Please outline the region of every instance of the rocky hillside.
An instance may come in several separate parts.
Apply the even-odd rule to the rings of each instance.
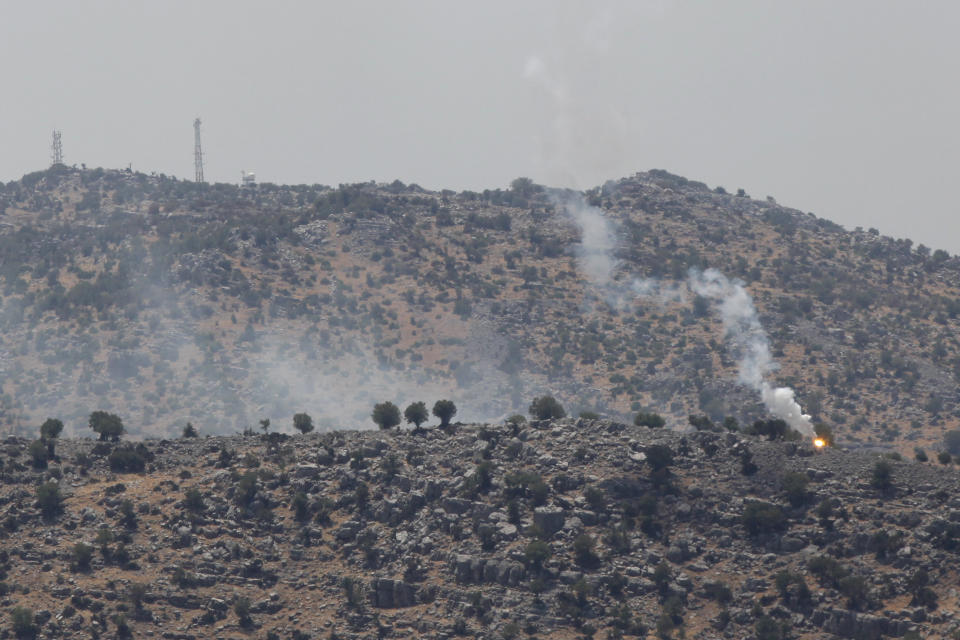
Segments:
[[[507,191],[434,192],[398,182],[339,186],[199,185],[158,175],[55,167],[0,186],[0,423],[8,433],[30,433],[49,415],[65,420],[68,435],[87,435],[86,418],[95,409],[117,412],[133,435],[171,437],[190,421],[204,433],[235,433],[266,418],[285,426],[298,410],[315,415],[321,427],[368,427],[373,403],[452,398],[464,420],[496,420],[523,409],[531,396],[551,392],[576,415],[585,410],[629,422],[637,411],[657,411],[675,428],[686,428],[689,414],[749,423],[766,414],[755,392],[742,386],[714,307],[692,295],[679,299],[610,298],[637,277],[682,284],[689,270],[712,267],[747,283],[780,368],[771,382],[790,385],[814,420],[830,424],[845,446],[890,447],[911,454],[914,446],[939,447],[943,434],[960,423],[956,384],[960,369],[960,261],[944,253],[881,236],[874,230],[849,232],[815,216],[657,171],[637,174],[581,194],[615,228],[610,281],[601,286],[583,266],[584,235],[563,204],[576,194],[548,190],[518,178]]]
[[[90,637],[237,638],[705,638],[956,638],[960,632],[957,605],[960,500],[956,499],[957,473],[952,467],[830,448],[815,452],[809,443],[763,439],[708,427],[685,434],[600,420],[525,421],[401,432],[343,431],[287,436],[278,433],[121,443],[76,439],[50,441],[55,458],[44,464],[26,439],[9,435],[0,446],[0,637],[86,638]]]

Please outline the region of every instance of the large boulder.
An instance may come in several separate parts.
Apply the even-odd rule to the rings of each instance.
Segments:
[[[546,536],[551,536],[562,529],[565,521],[565,515],[563,509],[556,507],[545,506],[534,509],[534,524],[542,530]]]

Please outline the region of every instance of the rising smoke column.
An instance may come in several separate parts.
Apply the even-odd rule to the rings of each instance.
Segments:
[[[609,222],[599,208],[589,205],[580,193],[566,195],[562,198],[554,196],[552,200],[556,206],[561,207],[581,231],[581,240],[576,249],[576,253],[580,267],[594,285],[607,289],[612,287],[613,275],[617,262],[614,254],[616,246],[616,233],[613,224]]]
[[[690,291],[711,300],[717,305],[731,350],[738,359],[738,378],[741,383],[755,390],[770,413],[786,421],[791,428],[808,437],[815,436],[810,417],[804,413],[796,400],[794,390],[788,387],[774,387],[765,379],[776,367],[770,351],[769,341],[751,297],[740,281],[732,281],[715,268],[703,272],[691,270],[686,284]],[[617,263],[614,254],[616,246],[616,229],[599,208],[589,205],[580,194],[565,194],[563,198],[555,197],[553,202],[561,207],[581,231],[581,240],[576,251],[580,267],[590,280],[615,306],[626,297],[656,298],[662,302],[683,302],[686,298],[682,286],[666,285],[656,279],[634,278],[627,289],[615,283],[613,276]]]
[[[788,387],[772,387],[765,378],[775,367],[770,351],[768,337],[761,324],[752,298],[740,282],[730,280],[714,268],[703,272],[691,270],[687,284],[693,292],[716,302],[720,312],[726,336],[732,350],[739,358],[739,381],[760,393],[764,405],[771,414],[786,421],[791,428],[808,437],[814,437],[814,432],[810,416],[803,413],[800,405],[796,402],[794,390]]]

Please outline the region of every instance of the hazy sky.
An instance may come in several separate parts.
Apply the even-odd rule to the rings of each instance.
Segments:
[[[960,254],[960,219],[953,184],[960,168],[957,117],[960,112],[960,2],[856,1],[546,2],[542,1],[226,2],[25,2],[0,0],[0,181],[49,165],[51,129],[62,129],[66,163],[161,172],[188,179],[193,177],[193,118],[202,117],[206,180],[238,182],[242,168],[255,171],[261,181],[323,183],[403,180],[431,188],[476,189],[504,187],[521,174],[546,184],[586,187],[651,168],[662,168],[706,183],[764,196],[852,227],[860,225]]]

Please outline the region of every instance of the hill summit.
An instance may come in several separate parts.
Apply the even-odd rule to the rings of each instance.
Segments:
[[[158,175],[58,166],[0,186],[0,366],[3,370],[0,421],[11,432],[30,433],[50,415],[64,420],[67,435],[87,435],[86,418],[95,409],[119,414],[134,436],[174,436],[190,421],[204,433],[235,433],[265,418],[286,426],[297,411],[313,414],[322,428],[368,426],[375,402],[453,399],[465,421],[493,421],[523,410],[531,397],[549,392],[571,410],[631,421],[637,412],[659,412],[672,428],[687,429],[689,416],[748,423],[769,417],[770,405],[743,376],[743,345],[732,343],[718,301],[689,287],[689,273],[713,270],[742,285],[770,351],[763,382],[790,388],[813,423],[827,423],[846,446],[888,447],[910,453],[914,447],[939,447],[944,433],[957,427],[959,261],[950,255],[860,229],[850,232],[815,216],[656,170],[610,182],[582,193],[548,189],[518,177],[509,189],[474,192],[430,191],[404,183],[300,186],[199,184]]]

